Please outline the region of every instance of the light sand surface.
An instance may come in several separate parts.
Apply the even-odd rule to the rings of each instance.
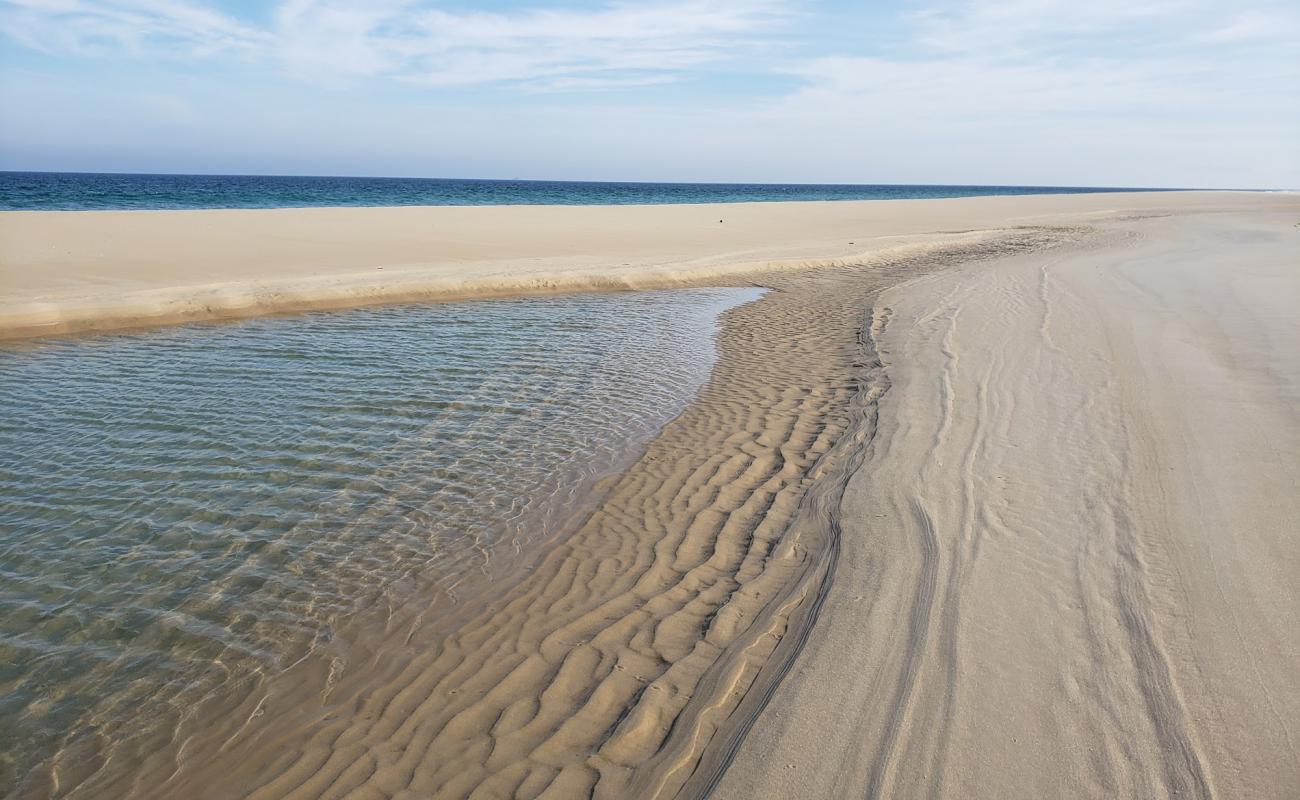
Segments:
[[[603,494],[593,512],[508,580],[472,591],[455,607],[409,609],[375,630],[345,666],[312,662],[211,698],[173,729],[70,748],[27,793],[99,797],[809,797],[1292,797],[1300,783],[1300,597],[1300,371],[1295,348],[1300,293],[1300,201],[1290,196],[1185,193],[725,208],[744,217],[757,262],[804,258],[821,267],[718,274],[697,265],[745,262],[706,247],[704,231],[648,235],[631,223],[718,207],[605,209],[644,265],[677,252],[676,280],[759,283],[774,291],[725,315],[718,366],[699,396]],[[555,214],[531,233],[545,241],[574,210],[495,209],[496,214]],[[847,234],[871,256],[834,253],[827,232]],[[53,227],[133,215],[47,215]],[[51,269],[50,286],[81,281]],[[611,255],[621,240],[612,234],[598,246]]]
[[[1059,224],[1132,211],[1227,207],[1264,202],[1261,195],[1193,192],[994,197],[939,200],[576,207],[568,206],[349,208],[178,211],[0,212],[0,337],[23,337],[420,299],[564,290],[663,287],[777,266],[804,267],[854,263],[935,241],[933,234],[1019,225]]]
[[[727,770],[714,797],[1173,798],[1295,798],[1300,791],[1300,207],[1286,213],[1176,216],[1108,224],[1102,239],[1063,253],[1034,253],[978,269],[941,273],[885,292],[876,306],[877,342],[891,386],[880,403],[878,432],[845,494],[841,559],[823,611],[792,675],[782,683]]]

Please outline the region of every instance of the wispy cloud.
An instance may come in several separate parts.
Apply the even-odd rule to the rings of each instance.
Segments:
[[[1300,108],[1294,88],[1300,80],[1300,39],[1295,32],[1300,14],[1281,4],[1257,2],[1250,8],[1189,0],[967,0],[907,13],[902,46],[874,56],[849,53],[810,58],[778,66],[801,81],[797,88],[766,108],[762,126],[787,128],[791,141],[817,136],[824,154],[837,153],[841,163],[864,163],[864,171],[888,169],[901,152],[925,153],[920,162],[942,174],[973,174],[990,181],[1010,167],[1039,175],[1110,174],[1113,184],[1141,180],[1156,185],[1268,185],[1297,178],[1294,140],[1300,133]],[[1256,164],[1254,178],[1230,177],[1244,173],[1246,161]],[[822,132],[791,120],[816,120]]]
[[[1154,46],[1163,48],[1200,44],[1217,39],[1224,42],[1295,37],[1300,23],[1300,10],[1290,3],[1271,0],[1227,4],[1208,0],[1091,0],[1085,3],[1062,0],[1010,0],[1006,2],[972,0],[955,7],[918,14],[920,33],[918,41],[939,50],[1048,54],[1086,48],[1123,52],[1123,48]],[[1142,55],[1130,48],[1126,55]]]
[[[1300,8],[1271,8],[1267,9],[1249,9],[1235,13],[1225,24],[1207,32],[1201,37],[1203,41],[1215,43],[1229,43],[1290,42],[1293,48],[1300,47]]]
[[[618,2],[582,9],[536,7],[508,12],[451,11],[411,0],[380,0],[364,3],[335,0],[287,0],[277,8],[268,25],[258,28],[211,9],[180,0],[4,0],[3,25],[11,37],[44,52],[90,56],[122,51],[138,55],[207,56],[230,50],[260,62],[279,65],[288,75],[315,82],[337,82],[378,76],[439,86],[516,82],[532,89],[608,88],[669,82],[702,65],[729,60],[762,42],[786,13],[781,0],[653,0],[649,2]]]
[[[970,0],[959,4],[922,10],[913,15],[917,45],[936,52],[996,55],[1006,57],[1067,51],[1082,46],[1118,46],[1133,38],[1167,39],[1183,26],[1190,12],[1205,4],[1198,0],[1033,0]]]
[[[1204,115],[1209,103],[1237,104],[1288,89],[1283,79],[1300,77],[1300,13],[1272,5],[1245,11],[1196,0],[971,0],[909,14],[911,48],[889,57],[848,55],[811,58],[784,68],[806,82],[790,101],[842,108],[903,109],[927,119],[984,118],[998,114],[1084,116],[1102,114],[1144,118],[1160,112]],[[1267,39],[1272,45],[1263,51],[1252,46]]]
[[[493,0],[490,11],[471,0],[282,0],[256,12],[228,0],[0,0],[0,42],[8,71],[0,83],[0,160],[29,165],[55,141],[85,169],[106,150],[95,137],[111,131],[137,170],[155,162],[160,149],[178,154],[168,167],[350,172],[720,179],[858,180],[1294,186],[1300,178],[1295,142],[1300,136],[1300,11],[1291,0],[900,0],[882,4],[833,0]],[[100,69],[126,63],[157,70],[146,79],[131,69]],[[30,58],[27,47],[70,59]],[[677,92],[652,88],[687,81]]]
[[[423,46],[416,51],[412,67],[423,80],[437,84],[460,84],[477,82],[482,74],[497,80],[539,81],[558,87],[581,85],[604,86],[621,82],[636,84],[658,81],[710,63],[731,59],[771,28],[781,15],[781,6],[771,2],[687,2],[623,3],[591,11],[538,10],[512,16],[482,13],[459,15],[433,10],[417,16]]]
[[[5,0],[0,11],[0,21],[6,34],[25,45],[47,53],[89,56],[117,54],[122,51],[141,55],[161,53],[202,57],[225,51],[253,52],[270,44],[269,35],[231,17],[204,6],[178,0],[109,0],[101,3],[82,0]]]

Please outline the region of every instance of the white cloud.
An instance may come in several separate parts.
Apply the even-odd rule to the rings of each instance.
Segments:
[[[0,140],[13,153],[43,153],[54,140],[75,156],[82,131],[117,136],[143,170],[161,150],[175,154],[168,168],[206,169],[590,178],[1059,183],[1250,186],[1300,186],[1300,101],[1300,12],[1281,0],[1089,0],[928,0],[932,7],[888,17],[879,37],[869,28],[881,15],[844,5],[820,15],[789,0],[653,0],[560,7],[561,0],[500,13],[456,9],[426,0],[286,0],[255,26],[187,0],[0,1],[3,30],[47,52],[187,60],[195,50],[214,68],[158,77],[157,96],[129,101],[149,113],[125,114],[120,96],[142,88],[97,81],[91,69],[71,81],[51,72],[38,92],[32,76],[0,82],[10,96]],[[691,92],[657,93],[654,104],[624,89],[727,71],[732,92],[700,83]],[[268,76],[265,82],[232,81],[219,67],[236,60]],[[454,91],[450,88],[487,85],[516,92]],[[187,99],[193,117],[163,95]],[[152,122],[171,120],[165,136]],[[108,152],[99,140],[85,152]]]
[[[110,55],[122,50],[136,54],[166,53],[204,56],[231,50],[249,52],[268,44],[266,34],[209,8],[180,0],[108,0],[101,2],[88,2],[84,0],[5,0],[0,13],[0,21],[6,34],[28,46],[49,53],[72,53],[80,55]]]
[[[1219,43],[1241,43],[1290,41],[1294,49],[1300,40],[1300,10],[1292,9],[1249,9],[1236,15],[1225,24],[1204,34],[1201,38],[1204,42]]]
[[[885,126],[941,125],[985,129],[1033,120],[1036,128],[1053,119],[1056,126],[1112,124],[1120,118],[1132,127],[1159,118],[1166,124],[1189,125],[1209,117],[1241,113],[1246,121],[1270,115],[1297,124],[1293,87],[1300,76],[1299,42],[1280,36],[1266,48],[1252,47],[1266,27],[1279,32],[1290,15],[1272,12],[1265,27],[1258,12],[1244,14],[1193,0],[1093,0],[1089,4],[1056,0],[972,0],[943,9],[930,9],[911,15],[913,48],[891,56],[840,55],[815,58],[782,67],[804,83],[772,108],[772,114],[862,120]],[[1134,37],[1145,39],[1144,46],[1131,46]],[[1205,43],[1209,38],[1223,41],[1216,47]]]
[[[536,9],[511,13],[451,12],[402,2],[361,12],[331,0],[294,0],[279,13],[277,31],[282,56],[293,71],[300,73],[306,68],[339,76],[385,74],[433,85],[453,86],[500,82],[517,82],[557,88],[657,84],[698,66],[728,58],[777,19],[781,8],[770,0],[618,3],[589,10]]]
[[[276,64],[298,79],[329,83],[381,76],[439,86],[516,82],[533,89],[626,86],[666,82],[704,64],[728,60],[758,42],[784,14],[781,0],[654,0],[650,2],[615,2],[589,9],[535,8],[504,13],[444,10],[409,0],[378,0],[362,3],[339,0],[286,0],[276,10],[269,25],[258,29],[202,6],[179,0],[4,0],[3,23],[9,36],[44,52],[110,55],[119,50],[138,55],[208,56],[231,50],[262,63]]]
[[[1081,45],[1120,45],[1129,37],[1162,39],[1175,35],[1188,18],[1207,5],[1200,0],[990,0],[969,0],[952,7],[926,10],[916,15],[917,43],[934,51],[1007,56],[1058,51]]]
[[[1290,22],[1296,14],[1266,3],[1250,11],[1192,0],[1094,0],[1088,4],[1053,0],[976,0],[911,14],[910,46],[882,55],[830,55],[780,67],[803,81],[799,88],[765,107],[756,127],[784,131],[787,142],[817,141],[820,155],[860,174],[892,170],[901,158],[911,160],[910,173],[936,179],[964,174],[977,181],[1009,180],[1158,185],[1293,185],[1300,177],[1300,107],[1293,88],[1300,83],[1300,43]]]

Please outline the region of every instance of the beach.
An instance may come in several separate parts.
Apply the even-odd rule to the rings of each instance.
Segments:
[[[1205,210],[1270,202],[1265,195],[1181,192],[987,197],[961,199],[630,206],[527,206],[261,209],[257,210],[0,212],[0,337],[16,338],[392,302],[564,291],[652,288],[688,285],[774,268],[826,267],[861,263],[1018,226],[1067,225],[1129,213],[1155,213],[1168,207]]]
[[[714,797],[1289,797],[1300,787],[1296,721],[1300,716],[1300,607],[1298,365],[1295,348],[1300,280],[1300,236],[1294,207],[1281,215],[1162,216],[1110,224],[1101,242],[1072,252],[1014,257],[987,268],[938,275],[883,293],[876,312],[893,315],[876,343],[893,384],[880,403],[878,432],[845,490],[843,556],[823,613],[832,621],[815,627],[793,678],[782,683],[731,762]]]
[[[589,513],[427,623],[381,631],[342,673],[311,662],[251,693],[216,698],[184,729],[97,761],[70,751],[27,789],[82,796],[293,797],[1291,797],[1300,783],[1300,415],[1299,307],[1300,199],[1288,194],[1167,192],[937,200],[596,207],[363,208],[214,211],[0,213],[0,336],[15,339],[418,300],[691,286],[759,286],[768,292],[723,314],[714,371],[697,395],[622,472],[603,481]]]

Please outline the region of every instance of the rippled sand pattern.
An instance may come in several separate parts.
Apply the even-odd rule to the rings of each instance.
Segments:
[[[289,674],[319,702],[370,652],[365,642],[424,627],[417,611],[454,606],[462,579],[492,574],[497,562],[542,539],[582,507],[596,479],[621,467],[697,391],[713,366],[715,318],[722,309],[757,296],[754,290],[700,289],[667,292],[492,301],[358,311],[17,346],[0,353],[0,714],[0,784],[32,797],[82,786],[84,796],[121,793],[156,773],[117,769],[151,758],[174,769],[194,731],[223,726],[227,710],[253,704],[245,718],[262,719],[277,676]]]
[[[707,790],[794,655],[816,612],[838,555],[838,494],[870,431],[873,401],[883,389],[871,340],[870,300],[885,286],[945,264],[1032,247],[1045,240],[1036,231],[952,238],[950,249],[874,265],[761,277],[775,292],[727,313],[718,366],[696,402],[664,429],[637,463],[622,475],[583,525],[531,568],[522,580],[390,669],[378,658],[375,672],[340,690],[348,699],[290,719],[258,722],[259,733],[216,732],[194,752],[216,752],[168,784],[188,796],[246,795],[256,798],[375,797],[693,797]]]

